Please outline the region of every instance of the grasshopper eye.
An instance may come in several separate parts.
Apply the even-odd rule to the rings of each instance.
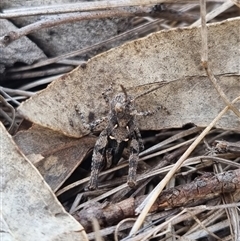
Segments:
[[[129,138],[127,138],[123,140],[126,142],[129,141]]]

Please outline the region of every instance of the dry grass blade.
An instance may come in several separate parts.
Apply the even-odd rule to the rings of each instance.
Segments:
[[[120,240],[118,238],[118,234],[120,226],[125,223],[128,222],[132,222],[136,220],[136,218],[127,218],[118,223],[118,225],[117,225],[115,230],[114,233],[114,240],[116,241]]]
[[[21,95],[26,97],[30,97],[34,95],[36,93],[34,92],[21,90],[19,89],[14,89],[2,87],[2,90],[6,93],[13,95]]]
[[[155,237],[160,236],[166,233],[166,231],[159,233],[159,231],[163,230],[165,227],[166,229],[170,222],[172,226],[173,225],[174,225],[190,218],[194,215],[194,216],[205,211],[206,210],[213,210],[226,208],[231,207],[239,207],[240,203],[236,203],[232,204],[228,204],[212,206],[205,206],[205,205],[192,208],[185,208],[178,214],[174,216],[170,219],[166,221],[154,228],[146,231],[137,235],[134,237],[126,237],[128,238],[121,240],[124,241],[146,241],[150,239],[148,238],[155,236]],[[192,240],[197,239],[201,237],[205,237],[207,232],[203,232],[202,230],[198,230],[198,226],[197,225],[196,231],[189,234],[187,234],[183,236],[179,236],[179,238],[187,238],[187,240]],[[210,226],[210,231],[213,232],[220,230],[228,226],[228,220],[223,220],[225,221],[220,222],[215,225]],[[216,213],[215,213],[213,217],[216,217]],[[187,211],[190,210],[191,214]],[[215,218],[212,218],[211,220],[211,221]]]
[[[0,114],[3,115],[10,124],[10,128],[9,126],[8,130],[11,134],[15,125],[16,128],[15,117],[16,117],[15,110],[12,105],[11,105],[4,99],[2,95],[0,95],[0,106],[3,105],[4,105],[8,108],[10,109],[12,116],[11,118],[6,114],[2,108],[0,108]]]
[[[228,99],[226,95],[221,88],[217,82],[217,81],[209,65],[208,60],[208,40],[207,35],[206,16],[206,0],[200,0],[201,16],[202,23],[201,26],[202,48],[202,55],[201,57],[202,65],[204,68],[207,74],[207,75],[217,91],[224,101],[235,114],[240,118],[240,113],[238,109],[234,106],[232,104]]]
[[[239,119],[240,117],[240,113],[238,109],[230,102],[225,94],[222,90],[217,81],[213,73],[212,72],[211,68],[210,68],[208,63],[203,63],[204,67],[209,78],[213,84],[215,88],[218,92],[221,97],[224,101],[229,107],[238,117]]]
[[[95,241],[103,241],[103,239],[100,233],[100,226],[98,221],[95,217],[92,221],[92,223],[95,235]]]
[[[216,8],[212,11],[207,14],[206,15],[206,21],[208,22],[213,19],[217,16],[225,11],[231,7],[235,4],[232,0],[228,0],[224,2],[220,6]],[[201,24],[201,20],[203,19],[200,19],[198,20],[191,25],[192,26],[200,26]]]
[[[20,104],[21,103],[17,101],[9,95],[4,91],[3,87],[0,86],[0,93],[3,97],[8,98],[16,105],[19,106]]]
[[[187,130],[179,133],[175,135],[170,137],[171,138],[166,139],[163,141],[147,149],[140,153],[140,157],[151,154],[151,153],[156,151],[160,149],[164,146],[179,139],[192,134],[199,132],[202,129],[198,127],[194,127],[192,128]]]

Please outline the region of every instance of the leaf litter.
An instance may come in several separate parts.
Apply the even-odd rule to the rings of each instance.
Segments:
[[[14,137],[20,148],[36,166],[69,212],[81,222],[88,232],[92,230],[92,219],[97,218],[100,226],[93,224],[94,232],[87,235],[89,240],[95,239],[97,233],[108,239],[107,235],[114,233],[115,240],[121,238],[125,240],[148,240],[152,237],[164,238],[166,234],[171,238],[179,237],[189,239],[200,239],[206,237],[229,237],[234,240],[238,240],[239,232],[239,151],[239,118],[229,111],[213,125],[226,130],[214,129],[207,132],[205,138],[198,144],[191,157],[187,159],[168,183],[166,188],[153,205],[157,209],[146,218],[145,224],[135,237],[126,238],[136,219],[128,219],[136,216],[136,212],[148,193],[174,168],[174,164],[192,143],[197,139],[200,132],[223,110],[227,111],[231,106],[226,107],[224,102],[207,78],[204,70],[201,66],[200,52],[201,46],[200,28],[191,28],[174,29],[153,34],[147,37],[124,45],[97,56],[71,72],[59,78],[46,89],[21,105],[19,110],[28,120],[39,125],[20,132]],[[159,85],[159,89],[140,99],[137,104],[139,110],[154,109],[160,105],[166,107],[167,112],[160,111],[149,120],[139,119],[139,126],[143,133],[146,149],[140,159],[137,178],[138,184],[135,190],[126,186],[127,164],[124,155],[119,165],[101,173],[100,188],[95,191],[83,191],[90,178],[82,178],[84,174],[80,171],[90,165],[89,149],[94,145],[96,138],[91,136],[82,137],[90,133],[81,122],[78,111],[83,112],[89,122],[93,121],[106,115],[108,109],[103,100],[101,94],[112,83],[117,94],[121,83],[134,97],[149,89]],[[208,42],[210,63],[219,84],[229,100],[236,100],[234,105],[239,109],[239,99],[236,99],[240,88],[238,59],[239,34],[237,30],[239,25],[239,18],[208,25],[209,38]],[[71,181],[72,176],[78,176],[79,181]],[[219,186],[219,192],[212,191]],[[149,130],[154,130],[151,135]],[[111,241],[114,236],[109,236]],[[2,223],[7,224],[4,219]]]

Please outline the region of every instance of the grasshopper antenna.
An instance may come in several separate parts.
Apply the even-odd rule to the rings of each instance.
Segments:
[[[125,88],[121,83],[120,86],[124,94],[126,99],[127,99],[128,96]]]

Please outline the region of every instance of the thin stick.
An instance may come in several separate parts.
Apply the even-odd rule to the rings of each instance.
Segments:
[[[8,10],[1,9],[3,13],[0,13],[0,18],[14,18],[18,17],[29,16],[49,14],[53,14],[68,13],[77,12],[92,11],[109,9],[123,7],[136,6],[153,5],[161,3],[186,2],[196,2],[198,1],[186,0],[119,0],[115,1],[98,1],[86,2],[67,4],[57,5],[43,6],[24,8],[20,9]]]
[[[206,63],[207,66],[208,58],[208,37],[207,33],[206,16],[206,4],[205,0],[200,0],[200,6],[201,22],[201,26],[202,26],[201,30],[202,48],[201,60],[203,67]]]
[[[201,28],[202,48],[202,54],[201,59],[202,65],[204,68],[206,72],[208,77],[221,97],[225,103],[227,105],[228,105],[231,110],[240,118],[240,113],[238,109],[234,106],[232,104],[228,99],[224,92],[223,92],[216,79],[208,63],[208,42],[207,35],[206,16],[206,0],[200,0],[201,18],[202,19],[201,24],[202,22]]]
[[[228,99],[224,92],[223,92],[221,88],[218,84],[216,79],[213,73],[212,72],[212,71],[208,64],[207,65],[205,69],[206,73],[207,73],[208,77],[211,81],[217,91],[221,97],[224,101],[226,105],[228,105],[231,110],[240,118],[240,113],[238,109],[234,106],[232,104]]]
[[[57,14],[56,16],[41,20],[32,24],[30,24],[17,30],[9,32],[0,38],[0,45],[5,46],[16,40],[33,32],[41,29],[48,28],[62,24],[85,20],[98,19],[112,17],[117,17],[140,15],[144,14],[149,14],[149,7],[148,10],[138,7],[139,8],[135,7],[133,8],[124,9],[110,10],[102,11],[77,13],[63,14],[59,16]]]
[[[183,163],[186,159],[192,152],[200,142],[208,133],[215,125],[218,120],[225,114],[230,107],[226,106],[218,115],[204,130],[198,137],[189,147],[186,151],[175,164],[173,167],[167,174],[163,179],[154,189],[143,202],[135,211],[136,213],[140,214],[131,231],[130,232],[129,236],[131,236],[135,234],[138,230],[142,224],[150,209],[162,191],[163,189],[172,177],[182,165]],[[240,96],[239,96],[231,103],[234,103],[240,100]]]
[[[121,86],[122,92],[124,93],[126,100],[128,96],[128,95],[126,90],[124,86],[121,84],[120,83],[120,88]]]

